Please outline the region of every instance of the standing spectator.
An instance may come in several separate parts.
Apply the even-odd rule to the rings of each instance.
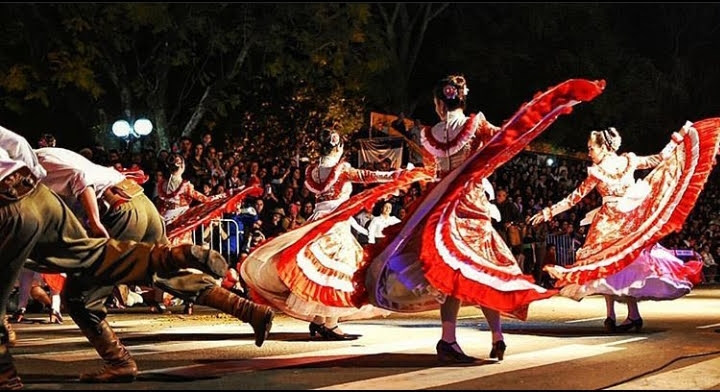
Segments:
[[[419,165],[423,163],[423,159],[420,150],[422,148],[420,143],[421,143],[420,137],[423,126],[419,119],[415,119],[413,125],[409,131],[409,138],[415,145],[410,147],[409,161],[415,165]]]
[[[205,164],[204,146],[201,144],[197,144],[194,149],[193,157],[187,162],[187,164],[189,171],[189,177],[191,182],[195,185],[200,185],[209,180],[209,172]]]
[[[240,177],[240,167],[237,165],[233,165],[230,169],[229,173],[227,174],[226,181],[226,187],[228,190],[237,188],[241,187],[244,183]]]
[[[718,267],[714,258],[710,251],[710,247],[708,245],[704,245],[700,253],[700,257],[702,258],[703,265],[703,269],[704,281],[708,283],[713,282],[717,280],[717,271]]]
[[[557,265],[556,248],[555,244],[547,244],[547,251],[545,255],[544,259],[542,259],[542,268],[540,273],[539,284],[544,287],[549,288],[553,287],[554,283],[554,280],[544,268],[546,266],[553,265]]]
[[[249,167],[249,171],[247,180],[245,181],[245,185],[249,187],[249,186],[258,185],[262,187],[263,183],[258,175],[259,173],[259,163],[256,161],[252,161]]]
[[[314,210],[314,205],[312,201],[305,201],[302,206],[302,211],[301,209],[300,215],[307,220],[313,214]]]
[[[387,227],[394,225],[402,221],[398,218],[391,215],[393,206],[390,202],[383,203],[381,214],[378,216],[374,216],[370,221],[368,228],[368,242],[373,245],[376,241],[376,238],[384,238],[383,230]]]
[[[513,255],[517,258],[521,253],[522,238],[520,234],[520,230],[519,226],[522,221],[522,215],[515,204],[508,200],[508,195],[506,190],[500,189],[497,193],[495,202],[498,209],[500,211],[501,221],[492,220],[492,225],[500,235],[506,244],[510,246]]]
[[[209,131],[207,131],[203,133],[201,138],[201,142],[206,151],[212,146],[212,133]]]
[[[191,138],[184,136],[180,138],[179,152],[186,162],[190,160],[192,156],[193,152],[193,143]]]
[[[264,222],[262,227],[262,231],[266,238],[274,237],[286,231],[285,230],[282,224],[282,220],[285,216],[284,208],[278,207],[273,209],[270,220]]]
[[[285,231],[289,231],[297,228],[303,225],[307,220],[300,215],[299,216],[300,208],[300,202],[294,202],[289,206],[288,211],[288,215],[282,219],[282,226]]]

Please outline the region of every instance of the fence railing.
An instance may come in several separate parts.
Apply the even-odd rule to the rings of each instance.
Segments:
[[[566,266],[575,263],[575,253],[577,250],[577,242],[572,239],[569,235],[564,234],[562,235],[548,235],[546,242],[555,246],[557,265]]]
[[[207,246],[211,249],[215,250],[222,254],[231,265],[235,264],[239,257],[242,246],[241,241],[244,233],[240,229],[239,225],[235,220],[229,219],[213,219],[209,224],[200,226],[197,230],[193,231],[193,244]]]

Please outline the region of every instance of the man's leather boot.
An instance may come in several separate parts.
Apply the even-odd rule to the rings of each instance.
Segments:
[[[239,296],[219,286],[214,286],[203,291],[197,298],[196,303],[200,305],[209,306],[235,316],[242,321],[250,324],[254,330],[255,338],[255,344],[260,348],[268,336],[272,326],[272,322],[274,315],[273,311],[268,306],[255,304],[255,303]]]
[[[80,375],[79,381],[91,383],[116,382],[130,382],[135,380],[138,372],[137,366],[130,354],[105,319],[97,327],[81,328],[82,331],[105,362],[105,366],[101,369],[93,373],[84,373]]]
[[[193,268],[209,274],[216,278],[224,277],[228,269],[228,265],[225,259],[219,252],[205,248],[201,246],[189,244],[181,244],[173,246],[158,246],[151,255],[151,261],[154,272],[159,273],[175,272],[179,269]]]
[[[16,334],[11,324],[7,315],[3,318],[3,326],[5,329],[7,340],[6,344],[10,347],[14,347],[16,343],[17,339]]]
[[[6,343],[4,341],[0,346],[0,390],[18,390],[23,389],[23,385],[19,377]]]

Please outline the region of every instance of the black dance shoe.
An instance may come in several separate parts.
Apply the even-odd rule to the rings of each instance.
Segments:
[[[310,322],[309,327],[309,332],[311,337],[315,337],[317,335],[323,336],[326,329],[324,325],[323,324],[319,324],[312,322]]]
[[[22,322],[25,318],[26,309],[24,308],[20,308],[15,311],[11,317],[9,317],[9,321],[13,323],[18,323]]]
[[[324,331],[323,331],[322,335],[325,340],[337,341],[344,340],[354,340],[358,339],[360,335],[340,334],[334,331],[340,326],[336,325],[335,327],[329,328],[323,326]]]
[[[607,333],[613,333],[617,331],[616,321],[609,317],[607,318],[606,318],[604,322],[604,327]]]
[[[499,362],[503,360],[505,351],[507,347],[503,340],[500,340],[493,343],[491,351],[489,357],[492,358],[497,358]]]
[[[453,346],[457,344],[454,342],[448,343],[443,340],[439,340],[436,346],[437,357],[440,362],[451,363],[471,363],[476,361],[476,358],[467,355],[459,351],[456,351]]]
[[[627,322],[623,322],[623,324],[617,326],[617,330],[624,332],[631,331],[629,330],[635,329],[635,332],[638,333],[640,332],[643,326],[643,320],[640,316],[640,318],[634,320],[629,318],[625,321],[629,321]]]

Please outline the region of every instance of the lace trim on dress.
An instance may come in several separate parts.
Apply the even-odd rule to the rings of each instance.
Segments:
[[[425,148],[429,150],[434,156],[445,157],[450,156],[461,150],[474,136],[480,124],[481,117],[474,114],[471,114],[467,119],[463,127],[454,138],[451,139],[446,142],[443,142],[435,138],[432,131],[435,127],[431,128],[424,128],[421,132],[421,142]]]
[[[340,162],[332,168],[332,171],[328,175],[324,181],[320,181],[319,176],[319,165],[315,164],[310,166],[306,169],[306,185],[311,192],[318,194],[324,193],[332,187],[338,179],[342,172],[341,168],[346,162]]]

